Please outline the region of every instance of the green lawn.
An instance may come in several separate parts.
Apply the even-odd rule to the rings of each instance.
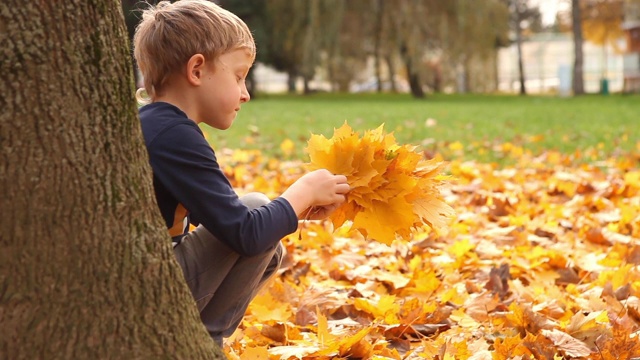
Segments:
[[[288,138],[296,142],[297,156],[304,156],[303,149],[311,133],[331,136],[334,128],[339,127],[346,121],[357,131],[373,129],[384,123],[386,131],[393,131],[399,143],[419,145],[425,150],[442,153],[445,159],[452,157],[485,161],[500,160],[502,144],[509,143],[535,154],[545,150],[557,150],[568,154],[576,150],[597,149],[601,157],[615,155],[615,151],[634,151],[640,138],[640,96],[609,95],[605,96],[592,95],[574,98],[563,98],[547,96],[451,95],[434,95],[422,100],[416,100],[407,95],[379,94],[317,94],[312,96],[264,95],[244,104],[232,128],[223,132],[203,127],[215,149],[225,147],[247,149],[256,148],[271,154],[278,154],[280,142]]]

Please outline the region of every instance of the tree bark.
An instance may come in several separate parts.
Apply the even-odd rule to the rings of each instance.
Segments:
[[[379,94],[383,91],[383,82],[381,72],[381,53],[383,30],[384,0],[374,0],[376,19],[374,30],[374,60],[376,83],[376,89]]]
[[[395,78],[396,73],[393,59],[392,55],[388,54],[390,55],[385,56],[385,63],[386,63],[389,75],[390,87],[391,92],[397,94],[398,90],[396,82],[396,76]]]
[[[297,93],[296,81],[297,83],[297,72],[293,70],[289,70],[288,72],[287,83],[287,89],[288,93],[293,94]]]
[[[52,2],[30,2],[7,0],[0,3],[0,180],[1,217],[0,256],[0,359],[157,359],[166,358],[199,359],[225,358],[201,324],[196,308],[171,249],[170,242],[153,196],[150,167],[142,139],[133,92],[131,62],[120,2],[104,0]]]
[[[422,86],[418,72],[415,70],[412,61],[411,55],[406,45],[401,45],[400,50],[401,54],[404,61],[411,93],[413,97],[418,98],[424,98],[425,94],[422,88]]]
[[[583,51],[582,17],[581,15],[580,2],[579,0],[571,0],[572,10],[572,24],[574,47],[574,58],[573,77],[572,86],[574,95],[583,95],[585,92],[584,88],[583,67],[584,60]]]
[[[518,4],[516,0],[515,26],[516,40],[517,51],[518,65],[519,75],[520,89],[519,91],[520,95],[526,95],[526,87],[525,83],[526,79],[525,77],[524,70],[522,50],[522,39],[521,16],[521,12]]]

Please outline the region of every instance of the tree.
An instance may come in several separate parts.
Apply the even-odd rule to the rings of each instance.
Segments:
[[[394,6],[390,7],[389,11],[392,21],[391,20],[392,33],[396,36],[395,40],[399,54],[405,68],[407,78],[412,96],[416,98],[423,98],[426,96],[423,86],[424,69],[423,62],[428,45],[430,22],[435,12],[431,6],[435,4],[433,0],[426,1],[410,0],[402,0],[394,2]]]
[[[103,0],[71,0],[60,6],[53,3],[6,0],[0,3],[0,59],[0,150],[0,184],[2,203],[0,250],[0,359],[103,359],[177,358],[200,359],[224,358],[201,324],[195,305],[172,253],[170,242],[153,197],[150,168],[142,140],[133,93],[133,80],[125,27],[119,2]]]
[[[372,0],[372,6],[373,6],[375,15],[374,30],[373,34],[374,38],[374,68],[376,80],[376,89],[378,93],[382,92],[383,88],[382,83],[383,81],[381,73],[382,51],[382,41],[384,26],[384,0]]]
[[[572,27],[574,46],[574,61],[572,87],[574,95],[582,95],[585,93],[584,86],[584,77],[583,62],[584,64],[583,47],[582,18],[581,13],[580,0],[571,0],[572,22]]]
[[[608,56],[607,49],[610,44],[613,48],[620,52],[623,50],[617,48],[615,41],[621,38],[624,34],[621,26],[624,16],[624,0],[581,0],[582,9],[580,10],[582,15],[582,30],[585,40],[598,45],[602,46],[602,58],[603,65],[601,79],[603,87],[607,81],[607,77],[608,67],[607,68]]]
[[[519,91],[520,95],[526,95],[526,84],[525,86],[526,77],[524,70],[523,58],[522,53],[523,31],[528,29],[535,30],[541,28],[541,18],[539,9],[535,7],[530,7],[529,0],[502,0],[508,2],[510,17],[511,28],[514,33],[517,51],[520,89]]]
[[[474,91],[478,84],[492,83],[492,91],[497,87],[497,53],[499,47],[508,46],[509,20],[509,10],[507,4],[501,1],[493,0],[478,0],[471,2],[464,0],[458,0],[451,3],[455,6],[450,24],[451,28],[443,42],[446,56],[450,57],[457,66],[458,72],[462,71],[458,80],[459,92]]]
[[[374,28],[382,25],[375,22],[370,21],[372,4],[367,0],[355,0],[351,1],[337,0],[334,5],[329,7],[330,11],[324,11],[330,14],[333,21],[327,21],[323,34],[323,39],[321,43],[325,60],[323,63],[327,69],[327,74],[333,90],[348,92],[352,82],[362,74],[362,69],[367,68],[367,59],[370,55],[374,58],[374,73],[379,72],[375,68],[379,64],[376,60],[376,36]]]

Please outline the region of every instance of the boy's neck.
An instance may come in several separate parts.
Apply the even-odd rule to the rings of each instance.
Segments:
[[[167,85],[165,90],[154,99],[153,102],[165,102],[173,105],[177,107],[187,115],[187,117],[197,123],[201,122],[200,121],[197,116],[197,112],[195,108],[195,103],[190,99],[193,99],[188,89],[181,86],[173,86],[178,84],[173,83]]]

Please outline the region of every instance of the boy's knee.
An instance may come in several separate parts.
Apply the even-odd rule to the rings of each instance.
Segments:
[[[287,253],[286,247],[281,243],[283,242],[279,242],[276,246],[276,251],[274,252],[274,256],[273,256],[278,265],[278,269],[281,265],[283,260]]]
[[[281,268],[283,260],[287,253],[286,249],[280,241],[276,246],[275,250],[267,266],[263,275],[263,279],[260,281],[263,283],[270,278]]]
[[[271,201],[265,194],[258,192],[252,192],[244,195],[240,197],[241,202],[250,209],[254,209],[267,204]]]

